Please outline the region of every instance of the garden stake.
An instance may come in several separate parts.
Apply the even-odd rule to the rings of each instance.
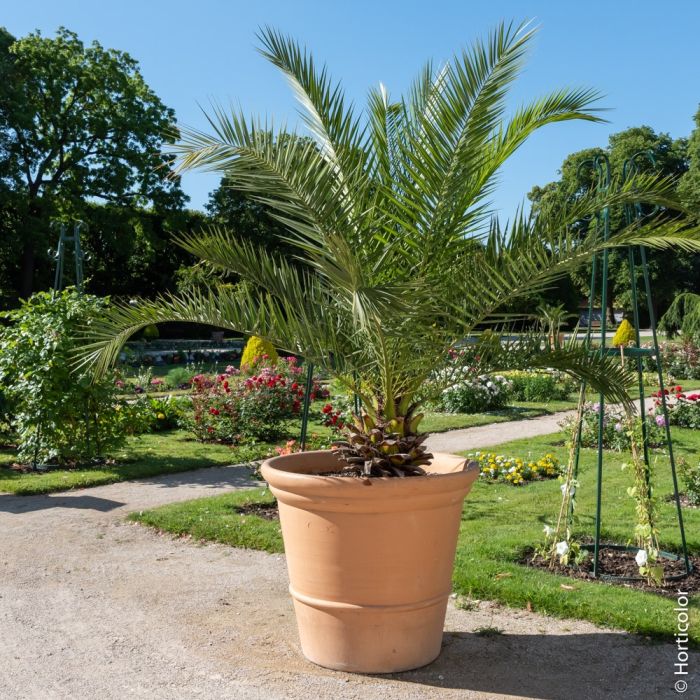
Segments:
[[[307,435],[309,412],[311,397],[311,393],[313,385],[313,375],[314,367],[312,363],[307,363],[307,372],[305,393],[302,411],[302,417],[300,439],[300,450],[305,452]]]

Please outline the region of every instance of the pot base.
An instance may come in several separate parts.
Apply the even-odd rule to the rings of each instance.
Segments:
[[[308,660],[323,667],[341,671],[367,673],[391,673],[405,671],[427,665],[437,658],[441,650],[448,593],[432,600],[404,605],[374,607],[343,604],[311,599],[290,589],[294,604],[303,652]]]

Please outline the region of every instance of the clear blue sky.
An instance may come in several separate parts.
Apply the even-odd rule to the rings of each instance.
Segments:
[[[37,29],[50,36],[60,24],[74,31],[86,42],[96,39],[105,46],[125,50],[140,62],[145,79],[166,104],[174,108],[181,124],[205,126],[198,105],[215,100],[240,104],[245,111],[294,119],[295,103],[282,77],[256,53],[255,29],[269,23],[300,39],[328,63],[334,76],[342,78],[349,96],[362,103],[368,86],[382,81],[394,95],[403,90],[428,56],[439,62],[502,19],[534,19],[540,28],[528,67],[513,93],[513,105],[559,86],[592,86],[604,92],[609,124],[570,123],[546,128],[521,149],[504,170],[493,202],[503,216],[510,217],[531,186],[552,180],[567,153],[607,142],[608,134],[643,123],[676,137],[689,135],[700,98],[700,66],[698,59],[700,4],[694,0],[607,0],[530,2],[447,0],[245,0],[121,0],[117,2],[34,0],[34,2],[5,2],[0,20],[16,37]],[[219,180],[214,174],[189,174],[183,184],[193,207],[200,208]]]

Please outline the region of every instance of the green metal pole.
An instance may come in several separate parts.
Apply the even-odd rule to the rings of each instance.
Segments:
[[[592,260],[592,268],[588,309],[588,321],[585,339],[584,341],[586,349],[590,349],[590,344],[592,328],[592,320],[596,281],[597,269],[597,256],[595,253]],[[577,427],[573,476],[574,480],[578,478],[582,435],[582,415],[577,417],[579,423]],[[573,506],[571,500],[569,500],[567,521],[571,522],[573,511]],[[581,384],[580,392],[585,395],[587,384],[585,380]]]
[[[686,541],[678,484],[677,474],[672,444],[667,402],[664,388],[662,366],[658,342],[655,316],[651,299],[651,290],[645,248],[640,245],[640,256],[642,267],[649,315],[660,390],[669,458],[670,462],[674,489],[674,494],[685,565],[687,575],[691,570]]]
[[[601,391],[599,398],[597,469],[596,509],[593,576],[598,577],[602,503],[603,449],[603,441],[605,410],[605,397]],[[605,353],[607,325],[607,304],[609,251],[606,247],[603,252],[603,263],[601,289],[601,336],[600,351],[602,357]],[[599,189],[604,192],[608,190],[610,183],[610,164],[606,156],[598,156],[595,161],[599,176]],[[603,228],[603,240],[607,242],[610,232],[610,215],[609,208],[605,207],[602,212]]]
[[[645,479],[648,497],[651,497],[651,481],[650,464],[648,446],[648,434],[645,403],[645,395],[643,377],[642,359],[639,354],[636,359],[639,399],[643,445],[643,451],[645,466]],[[631,291],[633,312],[633,318],[636,336],[636,344],[639,349],[641,347],[640,328],[640,320],[638,302],[636,273],[634,251],[633,247],[628,247],[628,261],[630,272]]]
[[[306,445],[308,425],[309,411],[311,399],[311,393],[313,386],[313,375],[314,367],[312,363],[307,363],[307,373],[305,389],[305,394],[302,409],[302,417],[300,439],[300,447],[301,451],[305,451]]]
[[[602,500],[603,451],[603,442],[605,407],[605,397],[601,391],[599,399],[598,434],[597,465],[596,516],[595,521],[594,562],[593,576],[598,577]],[[603,264],[601,294],[601,341],[600,352],[604,355],[606,343],[607,321],[607,294],[608,272],[608,252],[606,248],[603,253]],[[609,218],[607,210],[603,213],[604,225],[604,231],[609,227]]]

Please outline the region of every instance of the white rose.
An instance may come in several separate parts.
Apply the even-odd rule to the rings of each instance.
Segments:
[[[637,553],[635,559],[636,562],[639,567],[645,566],[648,561],[648,555],[646,550],[640,549]]]
[[[560,541],[556,546],[556,552],[558,556],[562,557],[567,554],[569,550],[569,544],[565,541]]]
[[[543,529],[544,532],[547,537],[550,537],[554,532],[554,528],[548,525],[545,525]]]

